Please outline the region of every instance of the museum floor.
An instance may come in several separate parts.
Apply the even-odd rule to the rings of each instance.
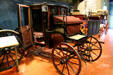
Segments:
[[[113,75],[113,29],[109,29],[107,33],[107,34],[102,36],[101,39],[102,40],[106,43],[102,45],[103,47],[103,52],[101,58],[96,61],[92,63],[86,63],[86,65],[83,61],[82,64],[82,69],[80,73],[80,75]],[[0,72],[0,75],[59,75],[56,71],[56,70],[53,65],[51,59],[46,58],[39,56],[29,56],[25,57],[19,66],[19,72],[17,72],[15,71],[15,67],[9,70],[2,72]]]

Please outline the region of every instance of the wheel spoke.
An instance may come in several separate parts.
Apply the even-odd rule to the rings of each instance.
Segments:
[[[0,58],[2,55],[1,53]]]
[[[86,49],[85,47],[81,46],[80,48],[81,50]]]
[[[89,43],[89,47],[90,45],[92,38],[90,38]]]
[[[86,53],[86,54],[89,55],[87,50]],[[89,57],[87,55],[87,59],[89,59]]]
[[[92,39],[93,38],[90,38],[90,43]]]
[[[11,49],[9,50],[15,52],[15,49]]]
[[[68,75],[70,75],[69,69],[67,64],[66,62],[66,66],[68,73]]]
[[[90,61],[90,55],[91,57],[90,51],[88,51],[88,58]]]
[[[98,41],[97,41],[95,42],[90,42],[94,44],[98,43]]]
[[[82,58],[85,59],[88,57],[85,55],[83,55]]]
[[[85,45],[84,43],[85,47],[89,47],[88,46],[87,44],[89,43],[85,43]]]
[[[74,57],[74,59],[79,59],[75,57]]]
[[[20,57],[21,57],[21,54],[18,53],[17,56]],[[16,56],[16,54],[11,52],[10,51],[11,54]]]
[[[72,58],[77,59],[79,58],[75,57],[75,55],[72,56],[70,56],[70,60]]]
[[[63,54],[64,57],[64,53],[62,48],[60,44],[60,46],[61,50]]]
[[[58,52],[58,50],[55,50],[60,55],[61,55],[60,52]],[[59,50],[60,51],[60,50]]]
[[[2,65],[5,58],[5,56],[4,54],[1,64],[0,62],[0,67]]]
[[[91,56],[92,61],[93,59],[93,57]]]
[[[16,55],[16,54],[11,52],[12,55]]]
[[[68,61],[73,64],[80,65],[71,61]]]
[[[94,55],[98,56],[95,52],[91,51]]]
[[[16,63],[12,56],[10,54],[9,57],[14,61],[12,62]]]
[[[59,49],[59,53],[56,49],[55,52],[56,57],[62,58],[62,56],[60,51]]]
[[[59,63],[55,65],[60,65],[60,63]]]
[[[66,56],[66,57],[70,56],[70,54],[67,49]],[[68,55],[68,53],[69,53],[69,54]]]
[[[63,73],[63,72],[65,68],[65,64],[63,64],[63,68],[61,72]]]
[[[7,63],[9,68],[9,64],[8,55],[6,55]]]
[[[94,50],[101,50],[99,49],[91,49]]]
[[[67,63],[75,74],[77,74],[77,73],[69,63]]]
[[[91,45],[94,46],[98,48],[100,48],[94,44]]]

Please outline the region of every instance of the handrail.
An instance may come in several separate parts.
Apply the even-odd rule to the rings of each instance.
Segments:
[[[7,29],[2,29],[4,30],[0,30],[0,32],[11,32],[19,35],[19,32],[17,32],[13,30]]]

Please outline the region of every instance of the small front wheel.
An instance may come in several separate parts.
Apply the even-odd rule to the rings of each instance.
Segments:
[[[0,49],[0,72],[11,68],[16,65],[16,55],[15,48],[13,47],[7,47]],[[6,37],[11,36],[15,36],[19,43],[19,47],[18,45],[17,50],[18,48],[17,53],[17,59],[20,61],[22,59],[24,51],[22,50],[24,49],[21,42],[18,32],[11,30],[0,30],[0,37]],[[13,41],[13,40],[12,39],[12,41]]]
[[[85,43],[79,47],[81,49],[79,50],[83,52],[82,56],[84,57],[82,58],[89,62],[93,62],[100,58],[100,57],[102,53],[102,47],[99,41],[94,37],[90,36],[91,37],[88,37]]]

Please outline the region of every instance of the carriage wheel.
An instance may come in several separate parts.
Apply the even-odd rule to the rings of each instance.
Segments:
[[[15,51],[14,47],[8,47],[6,48],[0,49],[0,71],[3,71],[11,68],[16,65],[16,58]],[[4,32],[0,32],[0,37],[11,36],[13,35],[16,36],[16,37],[19,42],[20,43],[19,37],[16,33],[8,32],[10,31],[6,32],[8,31],[2,31]],[[17,46],[18,51],[16,52],[18,52],[17,55],[18,60],[20,61],[23,56],[23,48],[21,44],[19,44],[18,48]],[[13,41],[13,40],[12,39],[12,41]]]
[[[54,65],[58,72],[62,75],[78,75],[80,73],[81,69],[81,63],[80,56],[79,55],[73,47],[65,43],[60,43],[59,45],[55,46],[53,50],[52,51],[52,60]]]
[[[85,60],[89,62],[90,61],[91,62],[95,61],[101,56],[102,52],[102,47],[99,41],[94,37],[88,37],[86,42],[82,45],[79,47],[81,52],[80,52]]]

